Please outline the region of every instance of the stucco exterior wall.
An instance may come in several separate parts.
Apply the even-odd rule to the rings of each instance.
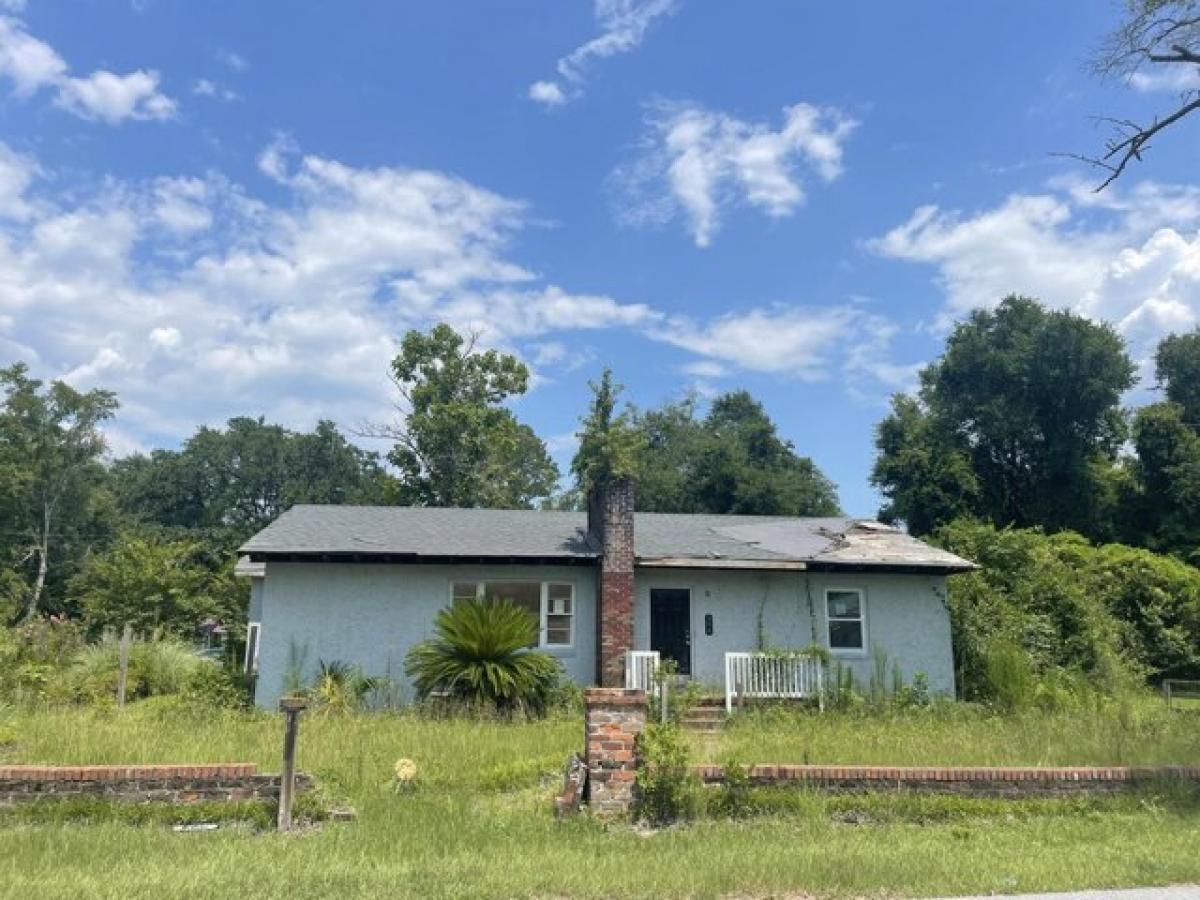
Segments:
[[[869,682],[873,667],[872,648],[878,646],[887,654],[890,680],[892,662],[897,663],[907,683],[918,670],[925,673],[934,692],[954,695],[954,677],[949,615],[945,605],[946,587],[943,576],[899,574],[851,574],[638,568],[633,640],[637,649],[650,649],[650,588],[687,588],[691,590],[691,641],[693,678],[712,686],[724,685],[724,652],[759,650],[761,640],[766,647],[801,649],[814,644],[829,648],[824,592],[831,588],[857,588],[864,593],[867,649],[862,652],[835,651],[832,658],[853,670],[856,684],[862,690]],[[706,635],[704,627],[706,614],[713,615],[713,635]]]
[[[411,646],[431,635],[435,613],[449,604],[452,580],[549,580],[574,583],[576,600],[574,644],[570,649],[547,650],[560,659],[571,678],[583,684],[591,684],[595,671],[595,572],[592,568],[571,566],[451,566],[268,562],[261,603],[260,669],[256,687],[257,705],[269,708],[276,706],[293,654],[300,663],[304,680],[311,680],[320,660],[337,660],[360,666],[367,676],[390,676],[403,686],[406,699],[411,698],[411,686],[404,674],[404,658]]]
[[[338,660],[360,666],[367,675],[390,675],[412,696],[402,668],[409,647],[430,635],[435,614],[449,603],[452,580],[554,580],[574,583],[576,596],[574,647],[549,651],[561,659],[569,676],[585,686],[595,682],[596,570],[577,566],[462,566],[269,563],[261,591],[261,611],[260,666],[256,695],[259,706],[274,707],[281,693],[294,644],[304,679],[311,679],[320,660]],[[649,594],[652,587],[683,587],[691,590],[691,640],[693,677],[714,687],[723,683],[724,652],[758,650],[761,639],[768,647],[800,649],[815,642],[828,648],[825,589],[843,587],[862,589],[865,604],[867,650],[861,653],[835,652],[835,660],[853,669],[860,690],[868,684],[873,666],[871,648],[878,645],[887,653],[889,664],[898,663],[906,683],[917,670],[925,673],[934,692],[953,694],[954,682],[949,616],[945,606],[945,577],[901,574],[844,574],[639,568],[636,573],[634,648],[649,649]],[[704,634],[704,616],[713,615],[713,636]]]

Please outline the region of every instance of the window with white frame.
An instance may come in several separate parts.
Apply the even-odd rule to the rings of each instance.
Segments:
[[[256,674],[258,669],[260,633],[261,625],[257,622],[248,622],[247,629],[244,663],[244,672],[248,675]]]
[[[834,651],[848,651],[852,652],[865,650],[865,606],[862,591],[857,589],[831,589],[826,591],[827,617],[829,648]]]
[[[573,584],[563,582],[490,580],[486,581],[454,581],[451,586],[452,603],[468,600],[507,601],[525,609],[538,621],[540,638],[530,647],[565,648],[573,646],[575,600]]]

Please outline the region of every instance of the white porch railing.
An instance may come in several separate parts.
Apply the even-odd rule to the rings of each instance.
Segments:
[[[653,694],[656,690],[655,674],[660,662],[660,655],[658,651],[627,651],[625,662],[625,689],[637,689]]]
[[[816,697],[823,711],[823,674],[820,660],[808,654],[785,655],[747,652],[726,652],[725,657],[725,696],[727,713],[732,713],[734,698],[802,699]]]

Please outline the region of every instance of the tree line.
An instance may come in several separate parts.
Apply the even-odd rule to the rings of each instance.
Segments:
[[[82,618],[92,631],[126,624],[188,635],[205,618],[241,626],[247,587],[232,575],[237,546],[294,503],[334,503],[581,509],[588,486],[617,475],[637,478],[637,507],[652,512],[839,515],[837,489],[812,461],[781,436],[762,403],[743,390],[726,393],[705,404],[690,396],[644,410],[625,402],[611,370],[593,384],[566,483],[541,438],[517,417],[509,401],[528,390],[529,370],[514,355],[478,348],[472,338],[441,325],[405,335],[390,369],[398,403],[395,421],[363,425],[357,433],[382,440],[380,452],[364,450],[328,420],[302,432],[247,416],[199,429],[178,447],[107,460],[102,430],[119,408],[114,394],[35,380],[21,364],[0,371],[0,615],[9,623],[49,614]],[[1014,653],[1039,673],[1067,664],[1161,676],[1200,670],[1200,329],[1165,338],[1154,355],[1156,401],[1130,411],[1121,405],[1135,382],[1135,365],[1113,327],[1014,296],[955,325],[940,356],[921,371],[918,391],[897,396],[875,432],[877,455],[871,478],[886,500],[879,516],[985,564],[984,572],[956,580],[949,598],[963,688],[988,694],[988,671],[1012,668]]]
[[[236,547],[294,503],[393,504],[509,508],[582,508],[581,479],[560,490],[561,474],[541,438],[517,417],[507,402],[528,390],[529,370],[515,355],[478,348],[471,337],[443,325],[405,335],[389,373],[396,388],[397,416],[394,422],[366,424],[356,432],[391,446],[382,452],[363,450],[329,420],[304,433],[252,417],[233,417],[222,427],[201,426],[177,449],[158,449],[108,461],[103,429],[120,408],[118,398],[107,390],[80,391],[62,382],[42,383],[20,363],[0,371],[0,618],[10,623],[48,614],[80,616],[96,629],[127,623],[185,633],[206,617],[238,624],[245,601],[245,586],[232,576]],[[644,411],[625,408],[617,417],[633,431],[640,476],[639,505],[648,510],[826,515],[838,512],[836,490],[812,462],[781,437],[762,404],[742,390],[718,397],[703,416],[694,397]],[[615,398],[620,391],[608,372],[595,387]],[[596,433],[584,426],[580,446],[590,447]]]

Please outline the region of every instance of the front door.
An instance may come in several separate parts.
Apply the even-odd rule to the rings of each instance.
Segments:
[[[658,652],[663,660],[672,659],[677,663],[679,674],[690,675],[691,665],[690,630],[690,590],[685,588],[651,588],[650,593],[650,649]]]

